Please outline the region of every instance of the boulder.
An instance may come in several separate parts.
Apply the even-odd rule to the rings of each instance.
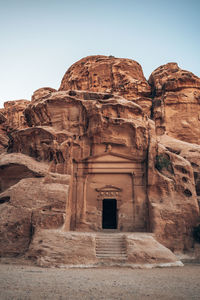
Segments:
[[[30,242],[32,237],[31,216],[31,210],[24,208],[14,206],[9,204],[9,196],[1,196],[0,201],[0,256],[16,256],[20,254],[24,254],[28,250]]]
[[[66,206],[70,177],[66,175],[53,174],[48,172],[48,166],[43,163],[39,163],[33,160],[33,159],[22,154],[8,154],[0,156],[0,229],[1,227],[0,233],[1,255],[6,256],[20,255],[25,253],[28,248],[35,230],[39,228],[59,228],[63,226],[65,220]]]

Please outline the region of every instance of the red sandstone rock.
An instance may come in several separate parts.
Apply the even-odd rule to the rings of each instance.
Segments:
[[[9,139],[8,134],[7,136],[6,126],[6,122],[7,120],[5,116],[5,111],[4,109],[0,109],[0,154],[1,154],[5,152],[6,152],[6,148],[8,147]]]
[[[94,233],[66,232],[59,230],[40,230],[36,231],[26,256],[36,261],[37,265],[44,267],[53,267],[51,266],[62,267],[65,265],[71,266],[73,265],[82,267],[82,265],[94,267],[103,266],[112,266],[116,264],[118,266],[123,266],[123,265],[134,268],[138,267],[143,268],[141,267],[170,266],[182,266],[181,262],[177,260],[177,257],[168,249],[155,240],[151,234],[145,233],[136,233],[124,234],[123,236],[127,244],[127,259],[124,261],[114,255],[103,260],[102,258],[97,258],[95,249],[96,245],[96,238],[99,236]],[[115,238],[121,234],[115,234]]]
[[[23,113],[26,106],[31,102],[27,100],[17,100],[15,101],[8,101],[4,103],[5,111],[4,116],[5,116],[7,120],[7,124],[8,128],[12,130],[15,129],[23,128],[27,126],[25,121],[24,119],[24,115]]]
[[[31,230],[31,211],[27,209],[19,207],[15,207],[10,205],[6,203],[9,197],[2,197],[0,201],[0,229],[0,256],[15,256],[19,254],[23,254],[27,251],[32,237]],[[1,204],[4,199],[5,203]]]
[[[180,69],[176,63],[169,63],[156,69],[151,75],[149,79],[149,83],[152,87],[153,103],[153,117],[156,124],[157,134],[162,134],[166,132],[169,135],[180,140],[192,143],[200,144],[200,78],[199,78],[190,72]]]
[[[147,114],[150,114],[151,101],[150,97],[151,93],[151,89],[144,76],[141,66],[135,61],[128,59],[116,58],[112,56],[91,56],[83,58],[74,64],[68,69],[63,78],[59,89],[60,91],[73,90],[82,90],[96,92],[110,93],[120,95],[129,100],[133,101],[142,106],[142,107]]]
[[[162,244],[174,251],[181,251],[190,249],[193,244],[192,233],[192,229],[198,221],[199,215],[199,210],[192,167],[188,160],[166,149],[163,145],[158,143],[154,134],[154,127],[152,126],[151,137],[149,151],[148,174],[148,191],[150,222],[151,230],[155,233],[156,237]]]
[[[0,111],[0,124],[5,123],[6,119],[6,118],[3,113],[3,109],[1,113]]]
[[[68,193],[69,180],[69,176],[67,175],[52,174],[48,172],[48,166],[43,163],[39,163],[33,160],[33,159],[22,154],[8,154],[0,157],[0,226],[1,230],[0,233],[1,255],[10,255],[23,254],[28,248],[35,229],[42,228],[59,228],[63,226],[65,217],[66,201]]]
[[[194,178],[195,182],[195,186],[197,195],[197,198],[200,205],[200,159],[199,161],[200,155],[200,146],[198,145],[185,142],[178,140],[166,135],[162,135],[159,139],[160,143],[165,146],[167,150],[171,152],[179,155],[188,161],[189,161],[193,169]],[[182,180],[186,182],[188,181],[187,177],[183,176]]]
[[[52,92],[55,92],[58,91],[54,89],[49,87],[43,87],[45,88],[41,88],[37,90],[33,93],[31,101],[33,102],[38,100],[39,99],[49,96]]]
[[[54,93],[47,97],[39,99],[27,107],[25,111],[25,115],[30,128],[12,133],[13,143],[11,146],[11,151],[27,154],[36,158],[50,161],[57,154],[57,163],[61,163],[65,161],[70,150],[72,144],[73,159],[84,159],[92,154],[95,155],[106,150],[109,144],[112,145],[113,151],[117,151],[118,147],[121,145],[124,154],[137,153],[137,157],[143,156],[147,146],[148,133],[147,130],[148,125],[147,118],[144,114],[142,108],[138,105],[121,97],[110,94],[74,91],[60,92]],[[127,130],[131,132],[131,138]],[[29,141],[29,135],[33,137]]]
[[[50,261],[55,265],[71,263],[96,263],[93,238],[88,235],[86,239],[76,236],[68,240],[66,230],[98,232],[105,228],[105,207],[110,200],[114,206],[110,219],[115,220],[112,226],[122,232],[153,232],[157,240],[174,251],[189,250],[193,245],[192,231],[199,218],[200,174],[199,123],[198,117],[199,103],[199,78],[188,72],[180,70],[176,64],[168,64],[159,68],[152,73],[148,84],[138,63],[131,60],[102,56],[95,56],[85,58],[74,64],[66,73],[62,81],[59,91],[49,88],[43,88],[34,92],[31,102],[22,101],[7,102],[4,109],[0,111],[0,233],[1,255],[26,254],[37,259],[39,264],[48,266]],[[158,251],[154,261],[162,259],[165,252],[169,261],[174,262],[174,256],[152,239],[149,244],[145,236],[137,244],[137,251],[130,253],[128,260],[135,263],[146,258],[146,262],[153,263],[156,246]],[[140,251],[141,247],[146,247],[151,244],[152,252]],[[127,242],[127,248],[133,249],[134,240]],[[149,118],[151,109],[155,122]],[[84,241],[87,245],[82,252]],[[62,249],[63,242],[68,248]]]

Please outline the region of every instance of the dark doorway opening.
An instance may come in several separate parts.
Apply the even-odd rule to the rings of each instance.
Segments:
[[[103,206],[102,223],[102,228],[105,229],[117,229],[117,203],[116,199],[103,199]]]

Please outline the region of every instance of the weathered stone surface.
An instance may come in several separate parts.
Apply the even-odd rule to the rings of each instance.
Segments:
[[[4,109],[0,110],[0,124],[4,123],[6,120],[6,118],[3,113],[4,110],[2,110]]]
[[[39,230],[41,231],[36,231],[26,256],[34,260],[38,266],[48,267],[57,266],[55,267],[73,266],[83,266],[83,265],[96,267],[104,265],[111,266],[117,265],[118,266],[123,266],[123,265],[135,268],[149,267],[160,266],[182,266],[181,262],[177,258],[171,251],[156,241],[152,235],[144,233],[138,233],[124,234],[127,246],[126,252],[128,253],[123,263],[119,257],[115,256],[112,257],[108,256],[103,260],[97,257],[95,249],[96,239],[100,235],[92,233],[64,232],[60,230]]]
[[[9,142],[9,138],[4,127],[0,125],[0,154],[4,153],[7,150]]]
[[[14,153],[10,154],[5,154],[0,156],[0,192],[4,191],[13,185],[14,185],[20,181],[21,179],[31,177],[43,177],[47,174],[48,166],[49,165],[44,164],[40,164],[31,158],[22,154]]]
[[[6,152],[6,151],[7,146],[8,148],[9,138],[6,131],[6,122],[7,120],[5,116],[5,111],[4,109],[0,109],[0,154],[3,154],[1,153]]]
[[[197,198],[200,205],[200,154],[200,146],[196,144],[193,144],[181,141],[173,138],[167,135],[163,135],[159,137],[159,139],[160,143],[164,145],[168,151],[179,155],[189,161],[193,169],[194,178],[195,182],[195,186],[197,195]],[[187,177],[183,176],[182,180],[187,182]]]
[[[5,113],[4,115],[7,120],[7,124],[8,130],[23,128],[27,126],[24,118],[24,114],[23,113],[26,107],[30,102],[31,101],[25,100],[17,100],[15,101],[8,101],[4,103]]]
[[[88,233],[81,234],[74,232],[66,232],[59,230],[39,230],[41,231],[36,231],[33,239],[26,256],[30,258],[36,260],[37,265],[47,267],[51,266],[74,265],[84,265],[93,264],[97,262],[95,251],[95,236]]]
[[[40,265],[80,264],[84,263],[95,264],[94,249],[94,234],[105,229],[113,229],[121,232],[140,232],[153,233],[158,241],[173,251],[188,251],[194,244],[192,233],[193,227],[199,223],[200,172],[199,123],[198,115],[199,105],[199,78],[188,72],[180,69],[173,63],[160,67],[151,74],[148,84],[138,63],[131,60],[102,56],[91,56],[83,59],[73,65],[66,73],[62,81],[59,91],[51,88],[42,88],[34,92],[31,102],[21,101],[8,102],[0,113],[0,198],[2,255],[6,254],[6,241],[9,242],[8,254],[12,255],[25,253],[38,261]],[[173,263],[174,257],[169,250],[168,254],[152,237],[141,234],[134,254],[130,254],[129,261],[135,264],[139,261],[154,264],[161,262],[165,263],[164,256]],[[137,239],[131,238],[126,247],[132,249]],[[83,239],[77,231],[88,232]],[[188,127],[182,127],[182,122],[189,123]],[[10,236],[6,228],[11,228]],[[153,250],[146,253],[148,247]]]
[[[49,96],[52,92],[56,92],[56,89],[55,89],[48,87],[43,87],[45,88],[41,88],[35,91],[32,96],[31,101],[33,102],[38,100],[39,99]]]
[[[178,261],[177,257],[168,249],[158,242],[154,237],[155,236],[145,233],[136,233],[134,234],[130,234],[126,235],[127,249],[127,253],[128,257],[127,260],[129,263],[142,264],[161,264],[168,263],[170,266],[170,263],[174,263]]]
[[[25,115],[28,123],[33,128],[29,128],[12,133],[13,144],[10,147],[10,151],[25,153],[40,160],[45,160],[52,161],[57,154],[58,163],[63,163],[68,157],[71,150],[73,152],[72,157],[75,159],[82,159],[91,155],[96,155],[107,149],[108,145],[112,146],[113,151],[122,146],[124,154],[128,154],[137,152],[139,157],[144,157],[147,146],[148,133],[147,132],[147,119],[140,106],[119,96],[109,94],[85,92],[73,91],[67,92],[56,92],[47,97],[40,99],[29,105],[25,111]],[[32,139],[28,139],[31,133]],[[131,134],[127,133],[131,130]]]
[[[200,144],[200,78],[199,78],[190,72],[180,69],[176,63],[169,63],[156,69],[151,75],[149,79],[149,83],[152,87],[153,103],[153,118],[156,124],[157,134],[162,134],[165,132],[169,135],[180,140],[192,143]]]
[[[85,90],[95,92],[112,93],[120,95],[127,99],[135,102],[141,106],[147,114],[150,114],[151,100],[150,98],[151,90],[143,74],[141,66],[135,61],[128,59],[116,58],[112,56],[102,56],[99,55],[95,56],[91,56],[83,58],[74,64],[68,69],[63,78],[59,89],[60,91],[67,90]]]
[[[9,198],[5,197],[1,197],[0,200],[0,256],[11,256],[20,254],[24,254],[28,249],[30,241],[32,236],[31,225],[31,211],[27,209],[13,206],[8,204],[7,202]],[[4,199],[5,203],[1,204]]]
[[[163,145],[158,143],[155,136],[152,131],[151,136],[149,151],[148,178],[148,196],[149,202],[150,224],[152,232],[154,232],[157,239],[166,246],[172,250],[179,251],[188,250],[193,244],[192,233],[192,229],[198,221],[199,215],[199,210],[192,166],[189,161],[178,155],[167,150]],[[154,132],[154,126],[150,129]]]
[[[63,226],[65,218],[66,208],[66,204],[68,196],[68,189],[70,179],[68,175],[53,174],[48,172],[47,165],[43,163],[39,163],[33,160],[33,159],[22,154],[9,154],[0,156],[0,217],[0,244],[4,246],[1,247],[1,255],[13,255],[22,254],[27,250],[33,234],[37,228],[59,228]]]

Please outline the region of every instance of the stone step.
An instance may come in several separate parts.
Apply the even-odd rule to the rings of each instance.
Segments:
[[[111,251],[107,251],[105,250],[97,251],[96,249],[96,253],[98,254],[101,253],[114,254],[126,254],[126,251],[113,251],[115,250]]]
[[[112,241],[106,242],[108,241],[96,241],[96,244],[101,244],[110,246],[111,245],[117,245],[115,246],[120,245],[126,245],[125,241],[114,242]]]
[[[102,251],[100,250],[114,251],[114,250],[117,251],[126,251],[126,247],[115,247],[111,248],[103,247],[104,246],[100,247],[98,246],[97,248],[96,246],[96,250]]]
[[[124,241],[120,238],[96,238],[96,240],[101,241]]]
[[[113,252],[126,252],[126,248],[117,248],[119,249],[111,248],[112,249],[106,248],[96,248],[96,252],[102,251]]]
[[[104,243],[124,243],[126,242],[120,239],[111,239],[113,240],[109,239],[96,239],[96,241]]]
[[[105,245],[104,243],[96,243],[97,246],[107,247],[108,248],[112,248],[112,246],[117,247],[126,247],[126,244],[125,243],[121,244],[123,243],[119,244],[115,243],[111,243],[108,245],[109,244]]]
[[[104,249],[112,251],[114,249],[118,250],[122,250],[126,251],[126,247],[110,247],[100,246],[96,246],[96,250],[103,250]]]
[[[110,259],[114,258],[117,259],[115,258],[120,259],[127,259],[127,255],[117,255],[103,254],[96,254],[96,257],[99,258],[110,258]]]
[[[109,248],[107,249],[112,248],[110,249],[114,248],[118,248],[116,249],[121,248],[126,248],[126,245],[122,245],[116,244],[118,245],[114,244],[106,245],[100,244],[102,245],[98,244],[97,243],[96,248],[100,248],[98,247],[103,248],[101,247],[105,248]]]
[[[112,258],[113,257],[117,256],[121,257],[124,256],[122,257],[127,257],[127,254],[125,253],[113,253],[99,252],[101,253],[96,253],[96,256],[107,256]]]
[[[120,239],[124,237],[122,236],[118,236],[120,235],[116,236],[113,237],[113,233],[112,235],[110,234],[105,234],[103,235],[99,235],[95,237],[98,239],[102,239],[100,238],[105,239]]]
[[[123,236],[117,236],[114,234],[107,234],[103,235],[100,235],[96,236],[96,257],[100,259],[106,259],[113,260],[111,259],[119,260],[123,260],[123,261],[127,259],[127,255],[126,244],[125,240]]]

